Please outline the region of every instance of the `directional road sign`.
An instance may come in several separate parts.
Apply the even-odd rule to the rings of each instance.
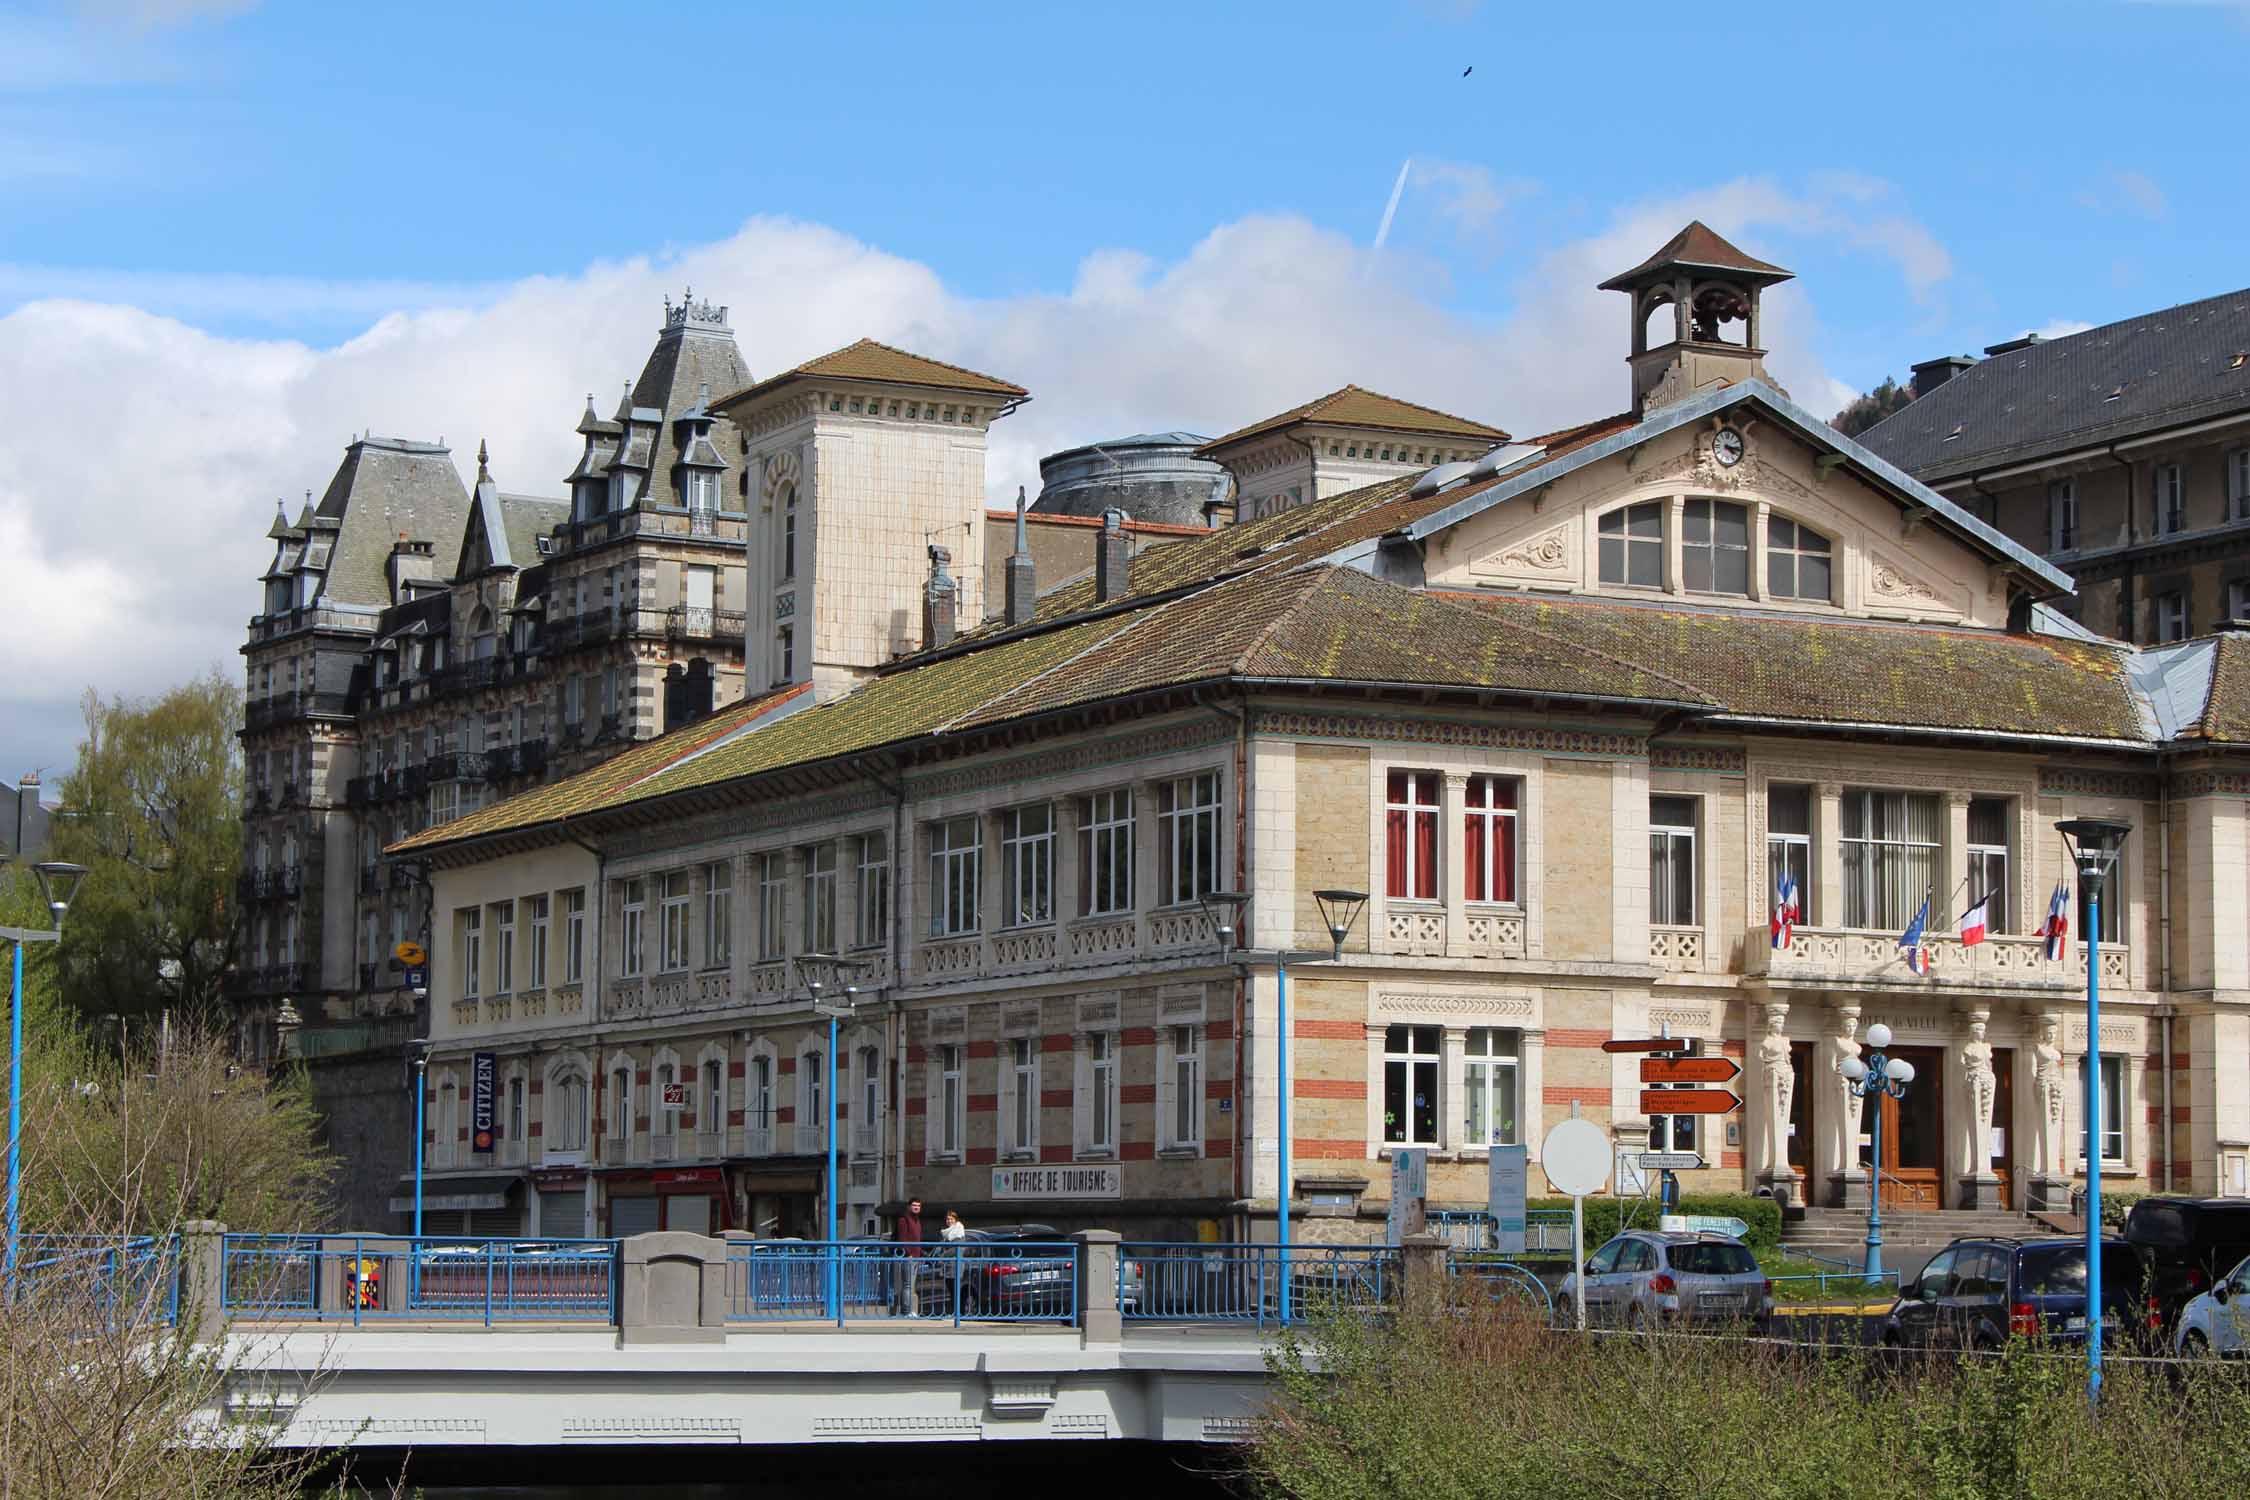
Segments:
[[[1706,1162],[1698,1153],[1667,1151],[1637,1153],[1637,1164],[1642,1171],[1683,1171],[1704,1169]]]
[[[1742,1070],[1730,1056],[1714,1055],[1710,1056],[1646,1057],[1640,1061],[1640,1081],[1646,1084],[1722,1084],[1731,1082]]]
[[[1684,1051],[1689,1044],[1686,1039],[1666,1038],[1612,1038],[1601,1043],[1604,1053],[1664,1053]]]
[[[1741,1099],[1730,1091],[1718,1089],[1644,1089],[1640,1096],[1640,1107],[1643,1114],[1680,1115],[1721,1115],[1731,1113],[1740,1107]]]

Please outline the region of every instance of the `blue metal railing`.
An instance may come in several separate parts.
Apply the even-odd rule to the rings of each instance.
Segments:
[[[909,1246],[883,1241],[736,1241],[727,1246],[726,1313],[730,1321],[858,1321],[917,1318],[961,1324],[965,1322],[1076,1323],[1079,1304],[1079,1246],[1072,1242],[994,1243],[971,1240]]]
[[[1552,1319],[1554,1309],[1552,1293],[1538,1274],[1527,1267],[1486,1254],[1453,1252],[1448,1255],[1448,1271],[1455,1276],[1475,1282],[1494,1301],[1522,1301],[1528,1309],[1539,1311],[1543,1319]]]
[[[611,1240],[532,1240],[389,1236],[228,1234],[221,1248],[221,1308],[229,1318],[359,1323],[395,1319],[481,1322],[614,1322],[616,1306],[618,1242]]]
[[[116,1323],[154,1322],[163,1326],[177,1325],[180,1290],[178,1243],[176,1236],[125,1236],[101,1237],[28,1235],[19,1242],[18,1287],[33,1294],[83,1295]]]
[[[1120,1246],[1118,1301],[1122,1317],[1128,1321],[1248,1322],[1261,1326],[1281,1320],[1281,1292],[1286,1276],[1294,1315],[1326,1308],[1372,1309],[1391,1305],[1397,1285],[1399,1252],[1389,1246],[1344,1246],[1213,1243],[1126,1242]]]
[[[1491,1250],[1497,1247],[1496,1224],[1491,1213],[1480,1210],[1432,1211],[1427,1217],[1432,1230],[1445,1236],[1452,1252]],[[1567,1259],[1571,1253],[1571,1223],[1569,1210],[1531,1209],[1526,1212],[1526,1241],[1523,1253],[1537,1255],[1555,1254]]]

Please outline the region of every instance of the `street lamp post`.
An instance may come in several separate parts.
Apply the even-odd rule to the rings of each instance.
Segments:
[[[1868,1051],[1864,1057],[1846,1057],[1840,1066],[1850,1092],[1872,1103],[1875,1113],[1867,1227],[1863,1273],[1867,1285],[1879,1285],[1883,1276],[1880,1210],[1881,1144],[1881,1098],[1903,1099],[1916,1074],[1912,1064],[1903,1058],[1886,1058],[1884,1051],[1893,1041],[1889,1026],[1879,1023],[1869,1026],[1865,1034]]]
[[[1290,963],[1333,963],[1341,961],[1343,943],[1369,899],[1365,892],[1330,888],[1313,893],[1332,942],[1330,951],[1246,950],[1236,948],[1241,913],[1251,900],[1249,892],[1212,891],[1199,899],[1212,922],[1222,951],[1233,950],[1236,967],[1245,972],[1255,963],[1270,961],[1275,965],[1277,983],[1276,1002],[1277,1143],[1279,1182],[1277,1197],[1277,1239],[1280,1255],[1279,1311],[1284,1324],[1293,1316],[1290,1268],[1292,1172],[1290,1128],[1291,1094],[1288,1058],[1287,968]],[[1252,1127],[1252,1159],[1255,1163],[1255,1131]]]
[[[6,1236],[3,1267],[9,1288],[13,1289],[21,1232],[21,1157],[24,1033],[26,1005],[25,982],[25,947],[32,942],[59,942],[63,921],[79,883],[87,873],[84,867],[66,862],[41,862],[32,866],[51,919],[46,929],[0,928],[0,938],[13,942],[12,970],[8,1139],[7,1143]]]
[[[803,954],[796,960],[810,993],[814,1011],[828,1020],[825,1103],[826,1184],[824,1301],[828,1318],[840,1318],[840,1282],[838,1258],[838,1168],[836,1143],[839,1022],[852,1016],[857,987],[844,984],[844,1005],[824,1004],[821,999],[822,988],[861,968],[861,962],[823,953]]]
[[[2101,1100],[2099,966],[2100,899],[2104,882],[2117,863],[2131,825],[2110,820],[2081,818],[2057,823],[2086,895],[2087,1038],[2085,1120],[2085,1154],[2087,1184],[2086,1231],[2088,1374],[2089,1404],[2098,1404],[2101,1384],[2102,1328]]]

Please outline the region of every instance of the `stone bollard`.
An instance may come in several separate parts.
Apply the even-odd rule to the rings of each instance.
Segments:
[[[178,1326],[195,1343],[213,1343],[224,1334],[226,1319],[223,1302],[225,1225],[208,1219],[182,1222],[177,1240],[180,1248]]]
[[[1070,1238],[1078,1244],[1077,1310],[1083,1345],[1120,1343],[1122,1334],[1122,1318],[1118,1297],[1121,1235],[1111,1230],[1087,1230],[1074,1233]]]
[[[1442,1306],[1446,1295],[1448,1242],[1443,1234],[1424,1232],[1403,1236],[1400,1245],[1402,1282],[1400,1304],[1403,1309],[1430,1311]]]
[[[723,1342],[726,1335],[726,1241],[684,1232],[654,1232],[624,1239],[619,1253],[618,1347],[630,1345]]]

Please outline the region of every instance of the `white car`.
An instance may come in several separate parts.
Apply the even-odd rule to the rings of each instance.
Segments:
[[[2177,1353],[2185,1357],[2242,1356],[2250,1352],[2250,1258],[2245,1258],[2208,1290],[2189,1301],[2180,1316],[2175,1337]]]

